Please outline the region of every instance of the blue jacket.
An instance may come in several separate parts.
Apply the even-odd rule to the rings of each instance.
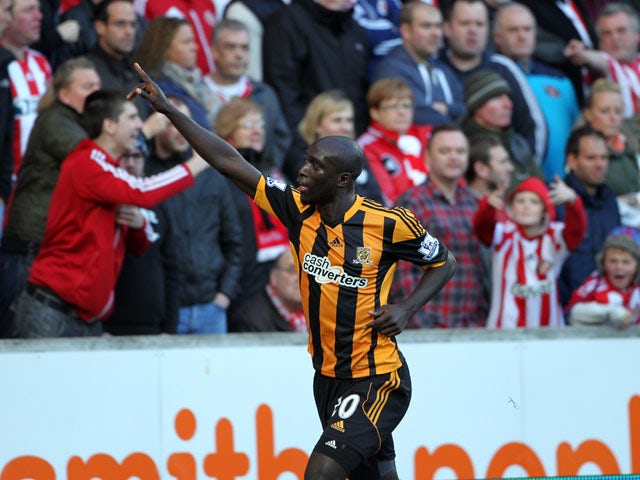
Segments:
[[[542,115],[536,99],[528,84],[523,72],[513,61],[503,55],[484,53],[481,62],[475,67],[466,71],[458,70],[450,61],[448,56],[446,52],[440,55],[439,59],[453,70],[462,85],[469,76],[480,70],[491,70],[501,75],[507,82],[511,89],[510,97],[513,103],[513,111],[512,124],[516,132],[525,138],[533,152],[537,162],[541,163],[546,151],[546,125],[542,119],[538,122],[534,121],[534,114]]]
[[[606,184],[599,185],[596,195],[590,195],[572,171],[564,180],[569,187],[573,188],[582,199],[588,222],[587,232],[581,244],[569,255],[564,264],[558,280],[558,285],[561,303],[564,307],[569,300],[572,293],[597,267],[595,257],[602,247],[605,239],[612,229],[620,225],[620,216],[615,194]],[[564,213],[560,208],[558,212],[559,216]]]
[[[528,71],[524,71],[525,75],[542,111],[547,125],[548,137],[546,154],[541,165],[547,181],[553,181],[556,174],[563,178],[564,176],[565,154],[564,150],[566,142],[580,113],[577,98],[571,81],[561,71],[540,62],[532,60]]]
[[[362,27],[366,30],[368,38],[370,53],[368,72],[368,76],[373,82],[373,77],[378,63],[394,48],[402,43],[399,30],[399,15],[402,8],[402,2],[399,0],[356,0],[353,12],[353,17],[358,23]]]
[[[413,93],[415,106],[414,123],[421,125],[437,125],[454,121],[466,111],[464,104],[462,85],[453,71],[446,65],[434,58],[427,67],[429,75],[423,79],[416,61],[412,58],[403,45],[399,45],[392,50],[379,62],[374,77],[374,81],[382,78],[397,77],[403,80],[411,89]],[[445,102],[449,107],[449,115],[444,115],[430,106],[434,102]]]
[[[211,125],[207,119],[207,115],[203,106],[195,99],[181,86],[179,84],[168,79],[160,78],[156,80],[156,81],[160,88],[162,89],[166,96],[174,96],[183,100],[187,105],[191,113],[191,117],[194,121],[207,130],[211,130]]]

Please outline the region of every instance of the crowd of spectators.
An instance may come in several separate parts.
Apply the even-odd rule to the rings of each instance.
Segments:
[[[306,330],[285,228],[215,170],[205,168],[179,131],[140,100],[118,103],[140,81],[132,64],[138,62],[181,111],[234,146],[252,165],[275,180],[295,184],[308,145],[330,134],[356,139],[367,158],[355,190],[387,207],[407,208],[447,246],[459,264],[452,281],[413,318],[409,328],[501,328],[640,323],[640,165],[640,20],[637,1],[553,0],[232,0],[219,12],[213,0],[0,0],[0,338],[14,337]],[[411,292],[420,276],[410,264],[400,263],[393,279],[392,300]],[[184,163],[180,189],[168,187]],[[149,187],[165,189],[155,197]]]

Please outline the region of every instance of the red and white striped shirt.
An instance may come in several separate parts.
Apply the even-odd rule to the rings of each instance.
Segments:
[[[37,106],[49,83],[52,74],[51,67],[46,57],[37,51],[26,48],[23,59],[17,59],[9,64],[8,71],[15,113],[14,124],[13,156],[14,160],[13,171],[14,181],[20,166],[22,157],[26,149],[29,136],[37,116]]]
[[[566,223],[552,220],[543,234],[531,238],[516,224],[510,219],[497,221],[498,210],[489,205],[486,197],[480,202],[474,223],[476,233],[483,243],[491,245],[492,292],[491,305],[486,328],[549,327],[556,327],[565,325],[562,309],[558,297],[557,280],[564,261],[570,252],[580,244],[587,227],[586,216],[579,196],[573,203],[566,203]]]
[[[614,287],[605,275],[601,275],[596,272],[590,276],[574,291],[565,311],[569,312],[576,305],[582,303],[595,303],[604,305],[621,306],[635,313],[635,315],[632,319],[632,323],[636,324],[640,323],[640,317],[636,314],[640,309],[640,284],[634,283],[630,285],[625,292]]]

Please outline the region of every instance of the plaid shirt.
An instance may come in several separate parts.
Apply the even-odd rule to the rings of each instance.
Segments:
[[[489,274],[482,262],[480,252],[482,247],[473,230],[473,217],[477,209],[477,200],[468,188],[461,185],[457,186],[455,204],[450,204],[441,191],[433,182],[428,179],[421,185],[410,189],[398,198],[397,205],[409,209],[431,234],[440,240],[451,252],[457,260],[457,271],[441,292],[426,304],[410,321],[409,328],[450,327],[485,327],[488,308],[488,301],[483,284],[483,277]],[[400,262],[392,289],[392,297],[394,301],[401,301],[414,290],[423,274],[422,270],[408,262]]]

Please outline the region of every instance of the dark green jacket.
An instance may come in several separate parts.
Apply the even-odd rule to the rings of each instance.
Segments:
[[[9,217],[3,235],[27,242],[41,242],[44,236],[46,218],[52,193],[57,180],[62,162],[81,140],[88,136],[80,122],[80,114],[70,107],[57,101],[51,106],[43,110],[38,116],[30,135],[26,151],[23,157],[17,180],[15,196],[9,211]]]
[[[609,164],[607,171],[605,182],[614,192],[617,196],[640,191],[640,171],[636,157],[636,153],[625,142],[625,148],[622,152],[609,149]]]

